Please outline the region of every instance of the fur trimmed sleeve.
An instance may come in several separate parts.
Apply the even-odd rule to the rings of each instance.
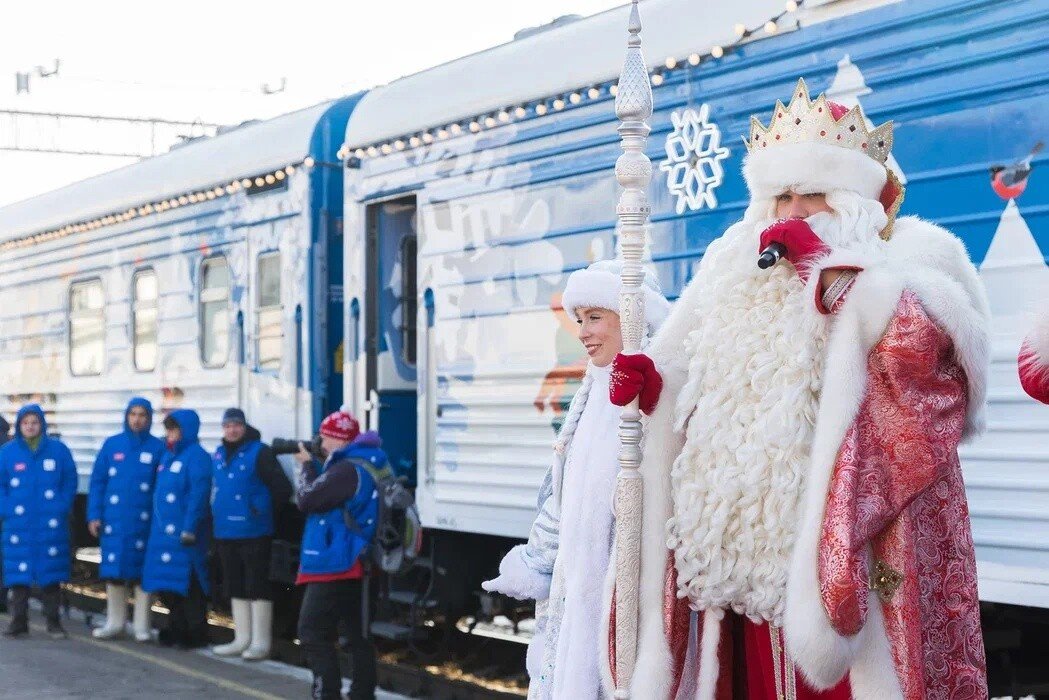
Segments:
[[[869,356],[867,389],[856,420],[846,435],[837,459],[828,499],[818,558],[821,597],[833,627],[840,635],[856,635],[866,622],[870,573],[867,553],[869,544],[917,498],[952,468],[958,469],[957,449],[966,420],[966,377],[954,357],[950,337],[933,323],[913,294],[905,293],[885,334]]]
[[[500,593],[519,599],[543,600],[548,597],[552,579],[552,574],[558,551],[560,523],[559,518],[559,501],[553,490],[554,468],[548,471],[540,490],[538,501],[539,509],[530,531],[527,543],[513,548],[505,555],[499,566],[499,577],[482,583],[483,590]]]

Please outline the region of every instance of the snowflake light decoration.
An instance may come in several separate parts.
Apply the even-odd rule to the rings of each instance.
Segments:
[[[660,170],[667,173],[667,186],[670,193],[676,196],[676,211],[680,215],[687,210],[697,210],[705,206],[711,210],[718,205],[715,191],[723,183],[724,173],[721,161],[730,155],[729,149],[721,146],[721,133],[717,124],[709,121],[709,105],[703,104],[697,111],[691,108],[673,112],[671,116],[674,129],[665,142],[666,159],[660,163]]]

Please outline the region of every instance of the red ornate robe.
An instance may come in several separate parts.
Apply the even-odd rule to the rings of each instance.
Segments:
[[[974,551],[957,449],[959,441],[981,429],[988,355],[987,306],[979,280],[961,244],[947,232],[912,217],[899,220],[891,243],[876,255],[833,252],[822,267],[855,267],[863,270],[835,318],[826,350],[826,370],[788,578],[780,649],[773,688],[757,692],[752,681],[746,691],[747,698],[818,697],[815,691],[833,689],[832,697],[877,700],[885,698],[972,700],[987,698]],[[691,682],[695,698],[722,698],[739,692],[740,665],[771,667],[777,645],[746,643],[761,636],[760,626],[747,622],[727,636],[724,610],[705,611],[690,626],[687,602],[677,599],[672,561],[661,536],[670,506],[665,472],[684,443],[668,418],[674,407],[666,392],[682,386],[685,379],[669,364],[664,372],[665,396],[646,428],[646,451],[642,466],[645,487],[638,659],[631,686],[635,697],[672,698]],[[663,332],[685,334],[687,321],[675,330],[673,314]]]

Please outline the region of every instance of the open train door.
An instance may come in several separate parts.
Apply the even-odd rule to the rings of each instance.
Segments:
[[[417,265],[416,198],[412,196],[369,205],[366,212],[367,244],[365,323],[366,381],[366,426],[380,433],[392,467],[398,476],[405,476],[413,487],[416,481],[417,445],[417,380],[416,363]]]

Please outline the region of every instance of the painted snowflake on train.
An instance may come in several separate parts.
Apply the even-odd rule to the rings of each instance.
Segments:
[[[729,149],[721,146],[721,133],[717,124],[709,121],[709,105],[703,104],[698,111],[691,108],[671,113],[671,118],[674,129],[665,142],[666,159],[660,163],[660,170],[667,173],[667,187],[671,194],[676,196],[676,212],[681,214],[688,210],[695,211],[705,207],[712,209],[717,207],[716,189],[723,183],[724,171],[721,162],[730,155]]]

